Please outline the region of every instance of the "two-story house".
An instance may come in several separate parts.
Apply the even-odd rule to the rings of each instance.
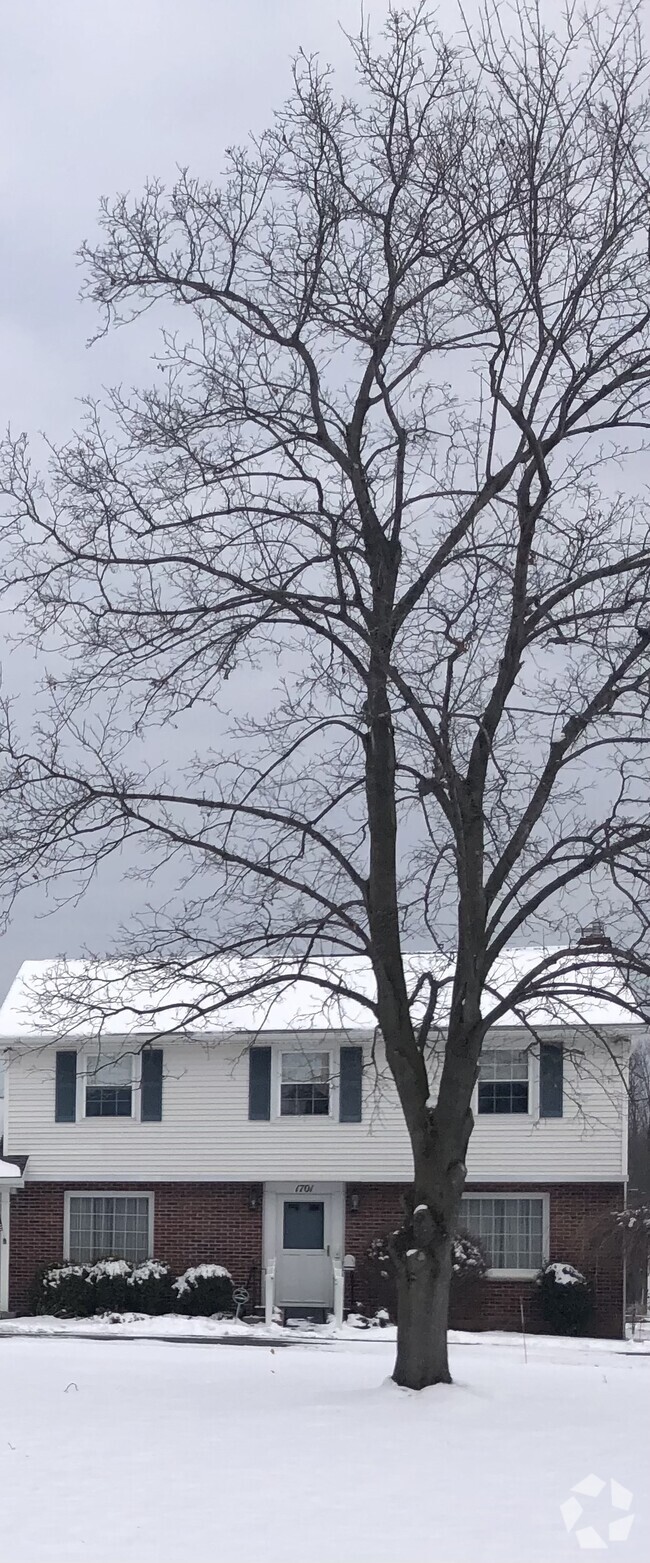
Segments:
[[[205,1261],[221,1261],[271,1316],[273,1308],[343,1312],[345,1275],[350,1288],[371,1242],[396,1226],[412,1171],[410,1148],[395,1091],[367,1010],[347,993],[333,1000],[318,983],[285,983],[277,991],[212,1010],[197,1004],[195,988],[148,995],[106,970],[94,1021],[41,990],[53,973],[59,991],[84,968],[28,961],[21,969],[0,1012],[0,1046],[5,1058],[5,1126],[0,1169],[0,1310],[25,1311],[37,1267],[58,1260],[87,1261],[110,1255],[137,1261],[155,1255],[177,1269]],[[631,1040],[637,1028],[625,1004],[588,994],[583,998],[550,993],[523,1014],[505,1016],[487,1037],[476,1092],[462,1224],[481,1239],[492,1264],[475,1326],[520,1327],[522,1302],[529,1327],[537,1326],[534,1277],[547,1257],[587,1267],[595,1283],[597,1332],[621,1334],[624,1308],[622,1269],[593,1243],[605,1214],[625,1201],[627,1122],[626,1073]],[[336,963],[349,991],[368,992],[372,975],[361,960]],[[519,972],[535,962],[539,952],[515,951],[506,958]],[[433,1036],[428,1061],[434,1098],[440,1041]],[[409,956],[413,976],[431,965],[431,956]]]

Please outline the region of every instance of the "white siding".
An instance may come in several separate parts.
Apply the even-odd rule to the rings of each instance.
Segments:
[[[183,1042],[165,1045],[163,1122],[145,1125],[134,1119],[81,1119],[72,1125],[54,1122],[54,1048],[29,1046],[11,1061],[8,1073],[5,1155],[28,1154],[27,1179],[98,1181],[333,1179],[350,1181],[410,1179],[412,1169],[409,1145],[394,1091],[379,1058],[372,1064],[367,1042],[363,1123],[341,1124],[334,1118],[278,1118],[262,1123],[248,1121],[248,1059],[242,1043],[221,1042],[212,1047]],[[470,1147],[468,1173],[470,1181],[571,1181],[619,1179],[624,1176],[627,1108],[625,1086],[612,1052],[624,1071],[628,1045],[620,1036],[606,1046],[580,1039],[566,1056],[564,1117],[540,1122],[537,1116],[537,1065],[531,1060],[531,1116],[478,1116]],[[521,1032],[498,1037],[504,1045],[521,1045]],[[325,1045],[312,1035],[309,1046]],[[295,1038],[284,1045],[296,1048]]]

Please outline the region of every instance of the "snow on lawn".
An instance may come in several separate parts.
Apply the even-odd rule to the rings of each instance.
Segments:
[[[228,1350],[174,1341],[10,1337],[0,1339],[0,1563],[184,1563],[187,1558],[227,1563],[342,1563],[547,1563],[582,1556],[576,1531],[590,1524],[601,1532],[621,1511],[609,1512],[609,1485],[598,1498],[581,1497],[584,1516],[568,1534],[559,1509],[575,1484],[592,1474],[632,1490],[635,1517],[628,1541],[615,1544],[623,1563],[645,1563],[650,1549],[650,1515],[647,1488],[650,1355],[614,1353],[609,1343],[534,1342],[526,1364],[520,1347],[493,1340],[453,1346],[454,1385],[412,1395],[388,1382],[394,1346],[378,1331],[358,1339],[340,1337],[312,1346]]]

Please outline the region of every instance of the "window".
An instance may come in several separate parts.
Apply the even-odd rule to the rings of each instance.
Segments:
[[[67,1257],[74,1262],[92,1262],[104,1258],[121,1258],[137,1264],[150,1256],[150,1195],[87,1195],[69,1195],[69,1229]]]
[[[130,1056],[113,1058],[101,1054],[88,1061],[86,1076],[86,1117],[104,1116],[119,1117],[130,1117],[132,1113],[132,1060]]]
[[[463,1195],[463,1222],[468,1232],[478,1240],[484,1248],[492,1268],[496,1271],[537,1271],[544,1261],[544,1200],[542,1196],[528,1197],[504,1197]]]
[[[329,1053],[292,1053],[282,1053],[280,1104],[281,1115],[325,1115],[329,1114],[330,1092],[330,1062]]]
[[[295,1201],[285,1200],[283,1211],[283,1248],[290,1250],[322,1250],[324,1246],[324,1201]]]
[[[496,1048],[485,1050],[480,1059],[478,1093],[478,1113],[483,1114],[528,1114],[528,1053],[524,1050]]]

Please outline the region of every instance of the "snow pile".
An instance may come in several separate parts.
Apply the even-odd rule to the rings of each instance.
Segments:
[[[556,1284],[570,1286],[580,1285],[584,1286],[586,1283],[586,1278],[578,1269],[568,1263],[560,1262],[551,1262],[545,1268],[545,1273],[553,1276]]]
[[[91,1266],[86,1275],[86,1280],[91,1285],[104,1278],[110,1279],[121,1278],[128,1280],[131,1275],[132,1267],[128,1262],[122,1259],[105,1259],[97,1262]]]
[[[143,1262],[136,1266],[129,1277],[129,1285],[140,1285],[152,1279],[161,1280],[169,1274],[169,1268],[165,1263],[151,1259]]]
[[[608,1550],[623,1563],[647,1563],[650,1510],[647,1476],[647,1411],[650,1394],[650,1357],[616,1356],[604,1342],[583,1353],[584,1343],[529,1340],[527,1363],[518,1339],[456,1345],[450,1358],[455,1384],[413,1395],[389,1382],[395,1350],[383,1331],[361,1333],[324,1350],[297,1344],[287,1349],[223,1349],[156,1342],[4,1339],[2,1350],[2,1406],[5,1435],[0,1442],[2,1497],[0,1563],[186,1563],[187,1559],[227,1559],[230,1563],[390,1563],[411,1558],[418,1563],[567,1563],[584,1555],[575,1534],[568,1535],[561,1508],[591,1473],[609,1487],[612,1478],[633,1495],[634,1524],[624,1546]],[[601,1530],[608,1517],[596,1499],[582,1497],[582,1526]]]
[[[62,1283],[73,1277],[86,1277],[88,1273],[88,1267],[80,1264],[58,1264],[45,1272],[42,1279],[42,1284],[45,1289],[56,1291]]]

